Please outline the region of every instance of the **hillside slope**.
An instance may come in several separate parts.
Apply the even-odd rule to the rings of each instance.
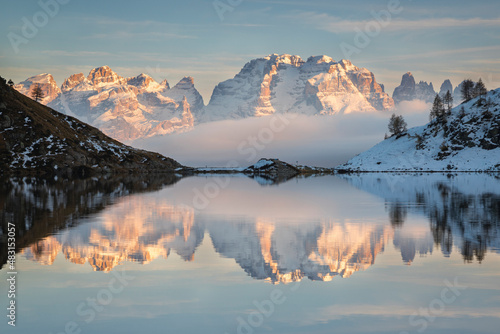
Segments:
[[[70,177],[85,176],[93,173],[114,172],[171,172],[182,166],[174,160],[156,153],[135,149],[110,138],[97,129],[69,116],[60,113],[36,102],[13,89],[0,80],[0,174],[15,173],[24,173],[41,175],[46,174],[53,174]]]
[[[391,137],[353,158],[345,164],[337,167],[338,170],[351,171],[500,171],[500,89],[490,91],[484,98],[475,98],[451,110],[451,114],[442,119],[435,119],[424,126],[412,128],[400,135]]]

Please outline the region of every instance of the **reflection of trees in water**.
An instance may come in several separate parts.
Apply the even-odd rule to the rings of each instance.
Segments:
[[[495,174],[430,174],[368,174],[353,174],[337,176],[346,180],[355,187],[385,199],[389,222],[395,227],[395,231],[404,230],[403,226],[408,212],[422,213],[428,217],[433,240],[436,245],[440,246],[442,253],[446,256],[450,255],[454,246],[459,250],[466,262],[480,261],[484,260],[487,250],[500,253],[500,177]],[[414,254],[412,248],[413,243],[408,240],[397,240],[402,250],[406,254],[406,258],[411,259]],[[417,252],[419,247],[415,245]]]
[[[401,227],[403,226],[407,216],[407,205],[400,202],[391,202],[393,203],[386,204],[386,211],[387,209],[387,204],[389,207],[389,218],[391,225],[395,228]]]
[[[440,245],[445,255],[449,255],[452,249],[454,235],[460,237],[461,241],[460,250],[465,262],[471,262],[475,259],[480,262],[484,259],[488,247],[495,247],[499,242],[498,238],[500,224],[500,195],[488,193],[473,195],[468,195],[458,192],[443,184],[439,183],[436,186],[442,198],[442,205],[438,206],[435,202],[429,205],[428,214],[432,233],[436,244]]]

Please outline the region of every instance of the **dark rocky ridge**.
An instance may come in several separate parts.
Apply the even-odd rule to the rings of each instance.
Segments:
[[[72,117],[60,113],[36,102],[6,85],[4,81],[0,79],[0,174],[12,173],[38,175],[59,175],[65,177],[83,177],[94,174],[109,173],[122,173],[173,172],[183,166],[174,160],[155,153],[137,149],[127,146],[105,135],[97,129]]]

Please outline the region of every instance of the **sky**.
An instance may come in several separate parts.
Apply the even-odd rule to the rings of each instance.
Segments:
[[[500,3],[496,1],[361,0],[357,1],[311,0],[230,0],[128,1],[25,0],[5,2],[0,13],[0,27],[3,35],[0,41],[0,75],[18,82],[40,73],[51,73],[59,86],[71,74],[82,72],[86,75],[94,67],[107,65],[120,75],[126,77],[147,73],[159,81],[166,78],[172,86],[184,76],[193,76],[206,105],[216,84],[237,74],[244,64],[252,59],[274,53],[296,54],[305,59],[312,55],[326,54],[336,60],[349,59],[357,66],[367,68],[375,74],[377,81],[384,84],[390,96],[404,73],[411,71],[417,80],[431,81],[437,91],[443,80],[450,78],[455,87],[462,79],[469,77],[476,80],[481,76],[489,89],[500,87]]]

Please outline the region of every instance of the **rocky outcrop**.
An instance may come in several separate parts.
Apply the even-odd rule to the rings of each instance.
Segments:
[[[250,166],[243,171],[252,177],[262,184],[278,184],[286,181],[300,174],[301,172],[298,168],[292,165],[277,159],[266,159],[264,158],[259,160],[256,164]]]
[[[74,118],[60,113],[38,103],[0,82],[0,95],[2,103],[0,107],[0,174],[13,173],[47,175],[59,175],[65,177],[84,177],[90,174],[102,173],[133,172],[172,172],[182,166],[174,160],[164,157],[159,154],[135,149],[109,138],[97,129]]]
[[[396,87],[393,93],[393,98],[395,103],[399,103],[403,101],[407,101],[420,100],[428,102],[432,102],[434,100],[436,93],[431,82],[430,84],[424,81],[420,81],[417,85],[411,72],[407,72],[407,73],[403,75],[400,86]]]
[[[29,78],[15,85],[14,88],[23,94],[27,96],[31,97],[31,92],[34,86],[38,85],[41,89],[44,97],[39,101],[43,104],[47,104],[57,98],[61,92],[54,79],[52,75],[44,73]]]
[[[442,97],[444,97],[449,90],[450,94],[453,94],[453,87],[451,81],[448,79],[446,79],[443,83],[440,88],[439,95]]]
[[[255,59],[246,64],[240,72],[232,79],[223,82],[215,87],[210,102],[201,118],[202,121],[239,118],[270,115],[276,113],[298,113],[312,115],[322,114],[327,115],[357,111],[364,111],[387,110],[393,108],[393,101],[376,81],[374,75],[366,69],[354,66],[350,61],[344,60],[337,62],[327,56],[317,56],[311,57],[304,61],[298,56],[273,54],[263,58]]]

